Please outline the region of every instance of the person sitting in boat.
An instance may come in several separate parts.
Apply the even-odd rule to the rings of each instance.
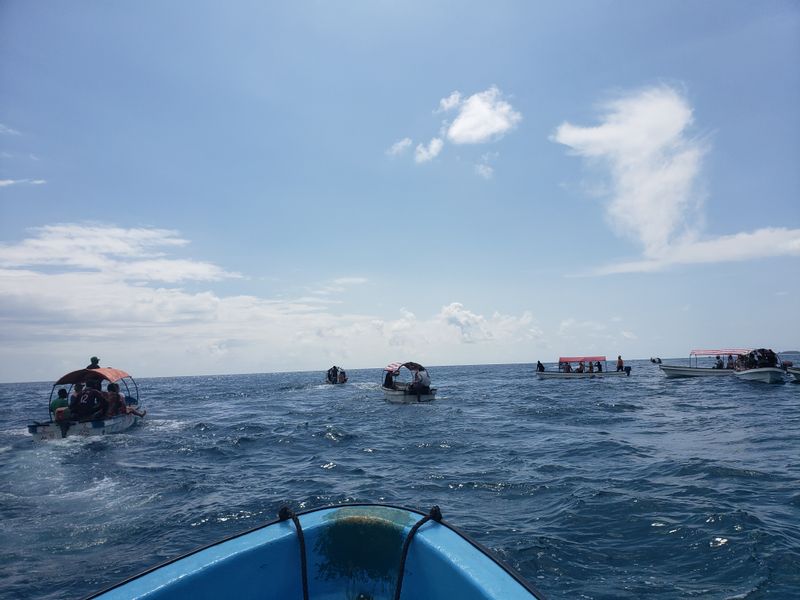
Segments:
[[[730,353],[727,357],[726,368],[732,370],[735,366],[735,362],[733,357]]]
[[[589,361],[588,364],[588,371],[589,373],[593,373],[594,371],[594,363],[591,361]]]
[[[578,366],[575,370],[576,373],[583,373],[585,370],[584,362],[583,361],[579,361],[579,365]]]
[[[100,380],[94,380],[86,383],[86,387],[76,401],[69,406],[71,414],[79,420],[84,421],[101,418],[105,415],[107,407],[107,400],[100,390]]]
[[[595,369],[598,373],[603,371],[602,364],[601,365],[600,361],[597,361],[595,365]]]
[[[347,381],[347,375],[345,370],[340,368],[337,377],[337,383],[342,384],[346,383]]]
[[[58,408],[68,408],[69,404],[68,392],[64,387],[58,390],[56,398],[51,401],[49,409],[52,414],[56,415]]]
[[[617,372],[624,371],[624,362],[620,355],[618,355],[618,358],[616,364],[616,370]]]
[[[393,373],[391,371],[387,371],[383,383],[383,387],[390,389],[396,389]]]
[[[430,393],[430,377],[427,371],[424,367],[420,367],[420,369],[415,372],[413,382],[409,385],[408,392],[412,394],[426,394]]]
[[[715,358],[715,362],[714,369],[723,369],[724,367],[723,361],[719,355],[718,354]]]
[[[537,360],[537,366],[536,368],[537,372],[543,372],[545,371],[545,367],[544,366],[541,362]]]
[[[565,362],[564,365],[564,369],[563,369],[565,373],[571,373],[572,371],[571,363],[567,362]]]
[[[108,405],[106,410],[105,417],[112,417],[120,415],[131,414],[141,417],[145,416],[146,410],[139,411],[127,405],[124,395],[120,393],[118,384],[113,382],[108,384],[105,394]]]

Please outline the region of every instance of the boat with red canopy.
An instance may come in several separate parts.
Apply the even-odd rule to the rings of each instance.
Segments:
[[[412,403],[429,402],[435,400],[436,388],[430,388],[430,377],[426,368],[417,362],[392,362],[384,368],[384,378],[381,388],[384,393],[386,400],[392,403]],[[401,374],[403,367],[413,375],[413,380],[408,382],[396,380]]]
[[[667,378],[674,378],[708,376],[725,376],[734,375],[734,363],[752,351],[748,348],[724,348],[720,349],[695,349],[690,352],[688,366],[678,365],[662,365],[658,366]],[[718,359],[716,365],[710,366],[700,366],[700,357],[714,357]],[[719,364],[723,365],[721,369]]]
[[[27,426],[35,441],[46,441],[75,436],[88,437],[124,432],[142,420],[144,413],[140,408],[138,386],[131,375],[119,369],[105,367],[93,369],[81,369],[65,374],[54,383],[48,402],[51,418],[46,422],[35,422]],[[85,384],[89,382],[97,382],[99,388],[103,381],[116,386],[125,401],[126,412],[112,416],[99,418],[92,420],[78,420],[70,411],[68,407],[54,407],[54,396],[58,387],[66,391],[67,398],[77,384]]]
[[[579,379],[629,376],[631,371],[631,367],[624,367],[622,370],[614,371],[608,369],[606,356],[598,355],[594,356],[568,356],[558,358],[558,371],[537,370],[536,374],[539,379]],[[575,368],[571,365],[575,363]]]

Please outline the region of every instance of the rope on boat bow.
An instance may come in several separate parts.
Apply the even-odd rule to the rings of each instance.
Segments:
[[[405,564],[411,541],[419,528],[430,520],[438,522],[442,521],[442,515],[439,506],[434,505],[431,509],[428,515],[419,520],[410,530],[404,542],[398,572],[398,579],[394,597],[394,600],[400,600],[405,568]]]
[[[307,566],[304,536],[300,522],[295,514],[288,506],[284,506],[280,508],[278,515],[280,521],[292,520],[297,530],[300,552],[301,571],[303,598],[305,600],[309,600],[308,585]]]

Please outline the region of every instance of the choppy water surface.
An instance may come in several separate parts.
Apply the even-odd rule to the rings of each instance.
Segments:
[[[732,379],[666,380],[651,363],[635,363],[632,378],[576,381],[536,381],[531,365],[430,368],[441,397],[430,405],[390,405],[379,391],[380,370],[350,371],[351,383],[344,386],[322,386],[323,372],[139,380],[147,424],[128,433],[94,440],[74,439],[34,446],[24,429],[28,419],[45,419],[50,384],[0,384],[0,595],[11,598],[59,598],[85,595],[151,565],[227,535],[273,520],[284,502],[298,509],[355,501],[386,502],[424,509],[438,503],[446,519],[495,551],[551,598],[800,598],[800,385],[750,384]]]

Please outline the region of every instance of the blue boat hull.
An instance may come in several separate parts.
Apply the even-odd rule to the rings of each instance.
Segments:
[[[139,598],[155,600],[185,598],[196,600],[216,598],[301,600],[303,596],[300,538],[292,519],[272,523],[219,542],[147,571],[93,597],[105,600]],[[413,526],[425,515],[414,510],[382,505],[350,505],[316,510],[298,515],[303,534],[307,567],[307,586],[309,599],[390,600],[395,597],[404,542]],[[444,522],[429,521],[420,526],[409,543],[402,581],[402,599],[527,600],[543,597],[509,569],[490,555],[487,550]]]

